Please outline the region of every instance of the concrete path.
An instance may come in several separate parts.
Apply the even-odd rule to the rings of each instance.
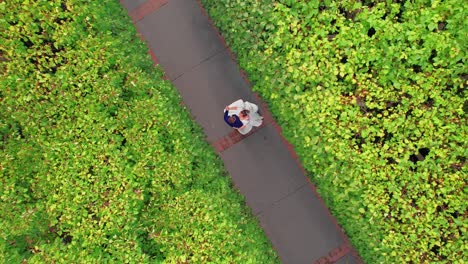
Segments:
[[[233,55],[225,45],[224,41],[212,24],[199,2],[195,0],[122,0],[121,4],[128,12],[141,36],[147,43],[154,61],[162,66],[168,78],[180,92],[184,103],[190,110],[193,117],[203,128],[209,141],[219,153],[235,185],[245,197],[248,204],[275,248],[283,263],[299,264],[306,263],[361,263],[360,259],[350,245],[346,237],[305,175],[303,169],[299,163],[293,149],[280,134],[281,130],[272,118],[265,104],[252,92],[245,76],[238,68]],[[256,103],[261,107],[261,111],[265,118],[264,124],[244,137],[225,124],[222,117],[224,107],[239,98]]]

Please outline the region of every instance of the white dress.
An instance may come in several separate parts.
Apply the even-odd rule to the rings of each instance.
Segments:
[[[236,101],[229,105],[229,107],[237,107],[237,109],[235,110],[229,110],[229,115],[235,114],[235,115],[239,116],[240,112],[243,110],[248,110],[249,112],[249,119],[247,120],[242,120],[244,127],[240,129],[237,129],[240,133],[244,135],[248,133],[252,130],[253,127],[257,127],[261,125],[263,121],[262,119],[263,119],[258,113],[258,106],[254,104],[247,101],[244,102],[242,99],[240,99]]]

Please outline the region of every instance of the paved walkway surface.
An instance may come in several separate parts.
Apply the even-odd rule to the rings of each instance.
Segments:
[[[201,4],[196,0],[121,0],[121,4],[128,12],[142,38],[146,41],[154,61],[162,66],[167,77],[179,91],[182,96],[184,104],[189,108],[193,117],[203,128],[209,141],[220,155],[235,185],[246,198],[247,203],[272,243],[283,263],[299,264],[306,263],[361,263],[361,260],[349,244],[348,240],[305,175],[292,147],[282,137],[280,128],[271,117],[265,104],[251,91],[248,80],[238,68],[234,57],[211,22]],[[263,125],[244,137],[226,125],[223,120],[223,110],[225,106],[240,98],[258,104],[265,119]]]

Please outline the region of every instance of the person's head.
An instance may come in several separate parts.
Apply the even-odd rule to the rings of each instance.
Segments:
[[[233,115],[228,118],[228,122],[231,124],[234,124],[235,123],[237,119],[235,115]]]
[[[246,117],[248,116],[249,112],[248,110],[242,110],[240,113],[241,117],[245,118]]]

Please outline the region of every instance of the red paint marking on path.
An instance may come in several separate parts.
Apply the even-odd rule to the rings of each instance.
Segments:
[[[315,261],[314,264],[324,264],[335,263],[342,258],[351,251],[350,246],[346,244],[343,245],[334,249],[327,254],[329,255],[324,256],[321,258]]]
[[[254,127],[250,132],[245,135],[240,134],[238,131],[234,130],[227,135],[223,137],[212,143],[212,144],[216,151],[220,153],[231,147],[237,143],[241,141],[260,130],[262,128],[266,125],[265,122],[259,127]]]
[[[149,0],[143,4],[138,7],[129,14],[133,21],[135,23],[139,21],[149,14],[155,11],[161,7],[168,3],[168,0]]]

